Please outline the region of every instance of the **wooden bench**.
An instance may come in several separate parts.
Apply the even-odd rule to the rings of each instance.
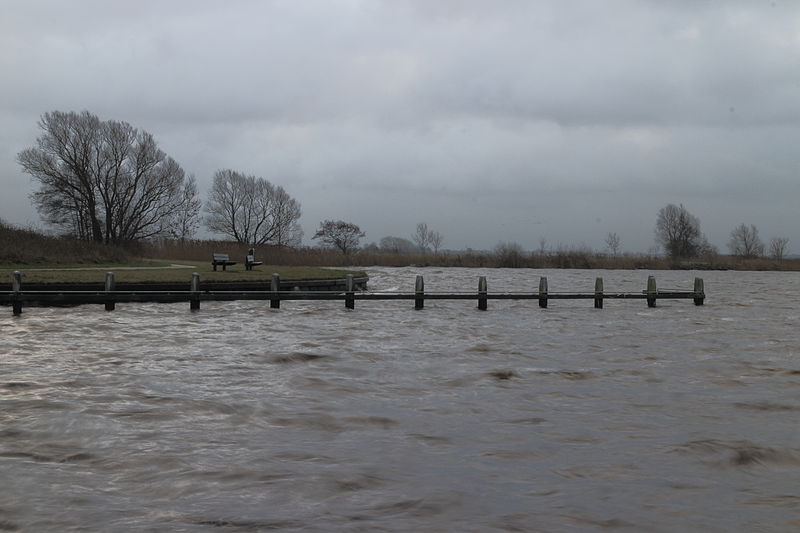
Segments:
[[[258,266],[263,264],[263,262],[255,260],[255,248],[250,248],[246,256],[245,261],[245,267],[248,271],[252,270],[254,266]]]
[[[222,266],[223,271],[225,271],[227,266],[231,266],[237,264],[235,261],[230,261],[229,254],[217,253],[213,253],[212,263],[213,270],[216,271],[218,264]]]

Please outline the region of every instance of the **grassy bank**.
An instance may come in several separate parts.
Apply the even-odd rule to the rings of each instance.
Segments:
[[[252,271],[245,271],[243,266],[237,265],[230,267],[225,271],[213,271],[209,262],[190,262],[182,261],[178,263],[189,268],[176,268],[168,265],[159,267],[149,266],[144,268],[134,265],[123,263],[90,268],[80,267],[65,268],[54,265],[52,269],[29,268],[22,266],[12,267],[0,266],[0,279],[9,280],[13,271],[18,269],[22,274],[25,283],[103,283],[107,271],[113,271],[117,283],[154,282],[184,282],[188,285],[191,280],[193,272],[199,272],[202,281],[258,281],[269,282],[273,272],[280,274],[282,280],[298,281],[302,280],[343,278],[346,274],[365,275],[361,272],[313,267],[297,267],[273,265],[261,266]]]
[[[167,250],[159,246],[143,244],[132,246],[117,246],[94,244],[62,237],[45,235],[35,230],[15,227],[0,220],[0,283],[9,282],[12,271],[19,270],[27,283],[103,283],[106,271],[114,271],[116,282],[190,282],[193,272],[199,272],[203,281],[265,281],[271,279],[272,273],[279,273],[284,280],[301,280],[343,278],[346,274],[363,275],[363,272],[321,268],[313,266],[266,263],[252,271],[245,271],[244,265],[245,247],[224,243],[210,245],[204,248],[216,252],[230,252],[232,259],[240,262],[224,271],[213,272],[210,262],[212,251],[206,253],[175,245]],[[151,258],[147,255],[156,251],[166,252]],[[183,265],[189,268],[172,268],[173,263]]]
[[[9,224],[0,219],[0,265],[53,265],[112,264],[137,261],[137,250],[132,248],[89,243],[68,238],[46,235],[32,229],[19,228]]]

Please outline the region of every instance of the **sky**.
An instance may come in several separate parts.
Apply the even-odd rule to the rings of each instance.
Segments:
[[[800,253],[800,2],[748,0],[582,0],[314,0],[212,1],[2,0],[0,27],[0,218],[17,225],[42,226],[29,197],[37,186],[15,160],[19,151],[35,145],[40,115],[49,111],[89,111],[101,118],[127,122],[154,135],[162,149],[196,177],[204,199],[216,169],[230,169],[266,178],[301,202],[306,244],[324,218],[356,222],[367,234],[363,244],[388,236],[411,237],[419,221],[441,234],[446,249],[491,249],[499,242],[515,242],[527,249],[586,246],[602,251],[609,232],[619,235],[622,251],[647,252],[653,247],[657,211],[669,203],[682,204],[699,219],[709,241],[725,252],[731,230],[740,223],[755,224],[763,240],[789,238],[788,253]]]

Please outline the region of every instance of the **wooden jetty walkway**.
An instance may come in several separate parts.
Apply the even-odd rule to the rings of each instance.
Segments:
[[[13,272],[11,291],[0,291],[0,305],[10,305],[14,315],[20,315],[24,304],[40,306],[58,306],[88,304],[103,304],[108,311],[114,310],[117,303],[141,302],[155,302],[164,303],[189,302],[191,311],[199,310],[201,301],[270,300],[270,308],[279,309],[281,301],[302,300],[344,300],[346,309],[354,309],[356,300],[414,300],[414,309],[424,309],[425,300],[475,300],[479,310],[487,310],[489,300],[537,300],[540,308],[547,308],[549,300],[562,300],[583,299],[593,300],[595,308],[602,309],[605,299],[645,299],[649,307],[655,307],[658,299],[692,299],[695,305],[703,305],[705,297],[704,284],[702,278],[695,278],[693,291],[657,290],[655,276],[649,276],[644,291],[631,293],[604,291],[603,278],[596,278],[594,292],[550,292],[546,276],[540,278],[537,292],[488,292],[486,276],[479,277],[477,291],[449,292],[426,292],[423,277],[417,275],[414,292],[380,292],[358,291],[352,275],[347,276],[344,291],[317,291],[281,290],[281,281],[278,274],[273,274],[268,290],[202,290],[199,273],[194,273],[188,290],[116,290],[113,272],[107,272],[103,290],[24,290],[21,273]]]

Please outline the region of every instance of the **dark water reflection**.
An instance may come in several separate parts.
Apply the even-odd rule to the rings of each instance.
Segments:
[[[209,531],[582,531],[622,529],[644,531],[787,531],[800,529],[800,333],[800,274],[714,272],[703,274],[709,299],[702,308],[685,301],[666,301],[649,310],[643,301],[607,301],[605,310],[593,310],[591,301],[555,301],[544,311],[533,301],[489,301],[489,312],[476,311],[474,302],[428,301],[424,311],[414,311],[412,302],[358,302],[355,311],[345,311],[341,302],[286,302],[278,312],[258,302],[204,303],[200,313],[188,313],[188,305],[127,304],[108,314],[99,305],[67,309],[27,309],[23,316],[0,315],[0,530]],[[595,275],[603,275],[607,290],[640,291],[648,272],[431,269],[377,269],[369,272],[373,290],[412,290],[415,274],[424,273],[427,290],[474,289],[479,275],[488,276],[490,290],[536,290],[539,275],[548,275],[551,290],[591,290]],[[690,289],[695,272],[657,272],[660,287]]]

